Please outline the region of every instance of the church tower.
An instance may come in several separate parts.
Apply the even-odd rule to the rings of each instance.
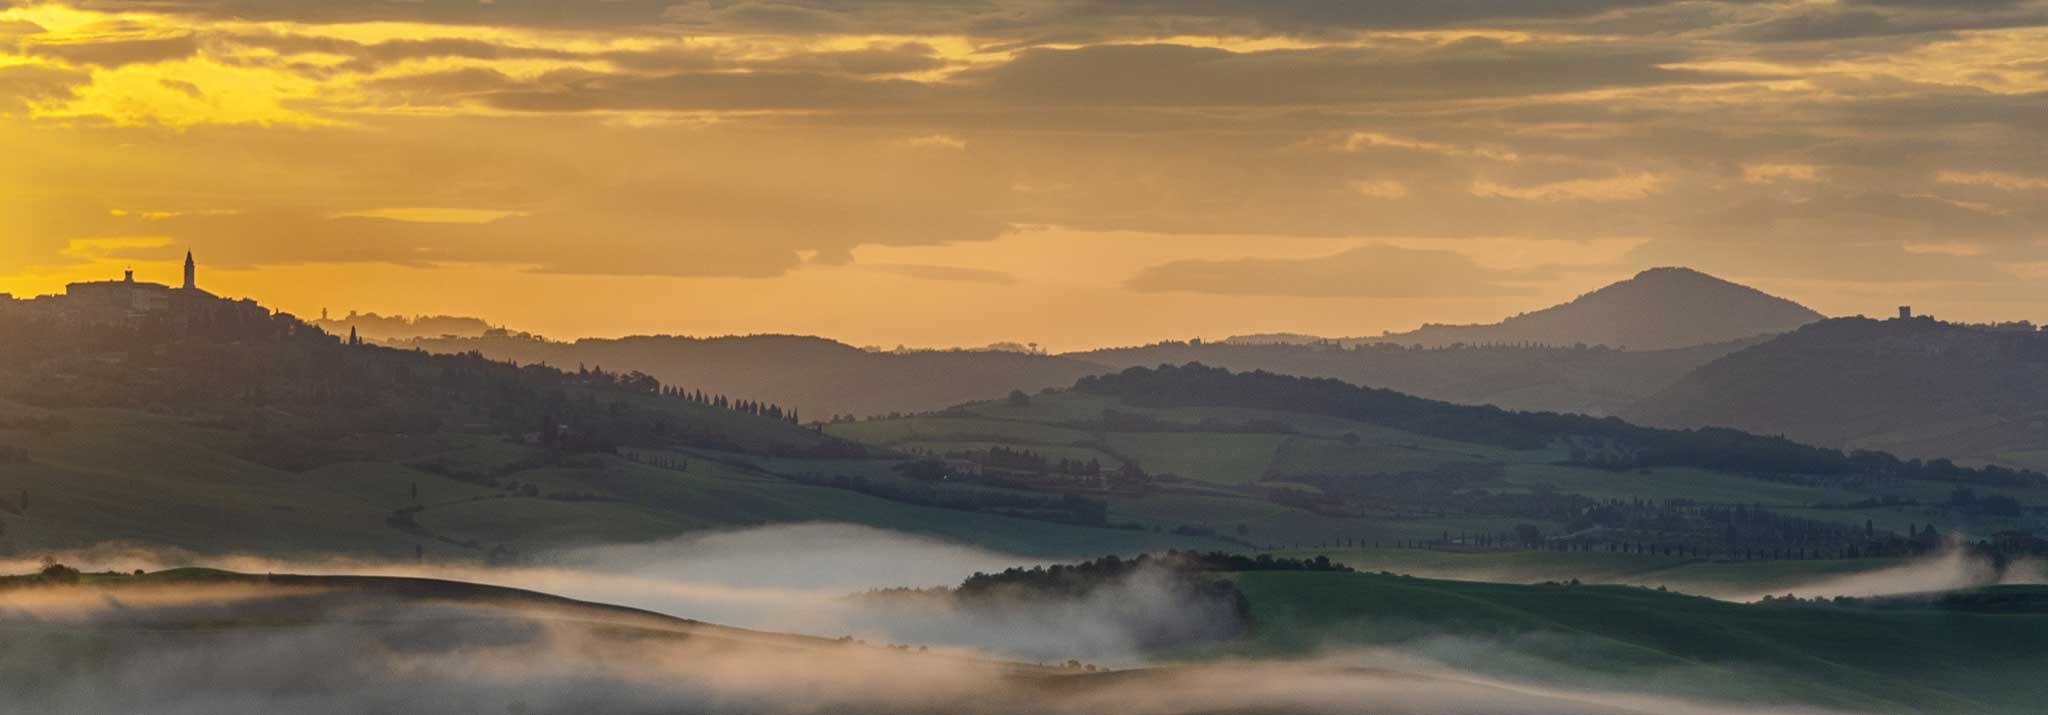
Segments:
[[[184,265],[184,279],[183,288],[186,290],[197,290],[196,279],[196,265],[192,253],[188,250]]]

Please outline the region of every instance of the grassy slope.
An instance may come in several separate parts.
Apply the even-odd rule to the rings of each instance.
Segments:
[[[1112,433],[1105,440],[1114,453],[1130,459],[1155,473],[1170,473],[1195,480],[1226,485],[1250,484],[1261,479],[1273,463],[1275,454],[1283,444],[1294,438],[1282,434]]]
[[[1578,685],[1648,687],[1681,695],[1762,703],[1792,700],[1853,709],[1892,712],[2031,712],[2048,690],[2035,674],[2048,662],[2048,615],[2034,612],[1990,615],[1923,608],[1894,609],[1744,605],[1629,587],[1522,586],[1358,574],[1250,573],[1236,579],[1251,601],[1257,626],[1238,652],[1263,655],[1300,654],[1323,649],[1406,644],[1455,666],[1522,679]]]
[[[654,540],[695,530],[810,521],[844,521],[920,533],[1033,556],[1082,556],[1156,548],[1216,545],[1199,539],[1072,526],[901,504],[846,491],[807,486],[705,460],[692,461],[689,471],[656,468],[605,456],[589,466],[510,471],[502,479],[536,486],[543,495],[563,491],[596,496],[595,500],[569,501],[508,495],[501,490],[436,474],[408,464],[436,463],[484,473],[532,456],[532,449],[486,437],[456,434],[359,444],[371,458],[291,473],[238,458],[244,434],[196,426],[186,420],[125,410],[66,410],[74,428],[45,435],[0,429],[0,443],[31,447],[35,462],[0,467],[0,551],[29,554],[113,542],[207,553],[252,552],[282,555],[328,553],[409,559],[418,545],[437,558],[479,557],[501,543],[523,552],[570,544]],[[411,504],[414,484],[423,508],[414,518],[429,534],[410,534],[386,522],[395,509]],[[802,460],[784,460],[786,469],[808,469]],[[16,514],[24,489],[29,508]]]

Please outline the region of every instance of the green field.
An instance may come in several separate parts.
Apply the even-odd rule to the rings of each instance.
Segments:
[[[1223,654],[1258,656],[1297,655],[1365,647],[1400,647],[1458,669],[1530,683],[1585,688],[1629,688],[1713,701],[1760,705],[1795,703],[1859,712],[2034,713],[2048,688],[2036,675],[2048,661],[2048,615],[2035,607],[2016,613],[1985,613],[1921,606],[1747,605],[1624,586],[1527,586],[1360,574],[1258,572],[1234,578],[1253,606],[1254,626],[1246,641],[1220,649]],[[2042,599],[2048,594],[2035,587],[2004,587],[2001,598]]]
[[[1486,461],[1498,455],[1475,451],[1436,449],[1401,442],[1348,444],[1338,440],[1299,437],[1288,439],[1273,456],[1268,472],[1279,480],[1302,475],[1340,475],[1366,477],[1380,474],[1425,471],[1452,464],[1470,464]],[[1514,455],[1526,459],[1528,455]]]
[[[889,445],[920,441],[997,441],[1005,443],[1042,445],[1070,445],[1090,439],[1089,433],[1053,425],[1025,421],[964,416],[936,415],[889,420],[874,420],[834,424],[828,431],[834,435],[870,444]]]
[[[1277,434],[1143,433],[1110,433],[1104,439],[1111,453],[1135,462],[1154,472],[1167,473],[1194,480],[1225,485],[1245,485],[1261,480],[1273,463],[1276,451],[1293,437]]]

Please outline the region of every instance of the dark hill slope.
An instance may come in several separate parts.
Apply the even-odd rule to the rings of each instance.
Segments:
[[[1845,318],[1818,323],[1709,363],[1627,412],[1633,418],[1646,423],[1675,426],[1719,425],[1837,447],[1880,449],[1921,457],[1947,456],[2031,464],[2022,452],[2048,449],[2048,335],[1981,328],[1926,319],[1884,320]]]
[[[997,351],[947,351],[876,353],[822,338],[782,335],[716,337],[648,336],[556,342],[527,337],[421,340],[414,344],[429,351],[447,353],[477,351],[489,357],[524,364],[587,365],[643,371],[669,384],[792,406],[811,419],[843,414],[870,415],[938,409],[1003,394],[1016,389],[1032,392],[1046,387],[1065,386],[1082,376],[1103,371],[1101,366],[1070,358]]]
[[[654,541],[704,529],[811,521],[846,522],[928,534],[1018,553],[1101,553],[1194,540],[1049,519],[1086,513],[1084,506],[1025,512],[1058,497],[1015,495],[998,510],[988,501],[939,502],[898,491],[844,489],[813,475],[890,479],[895,459],[865,459],[866,448],[796,423],[770,405],[696,399],[643,375],[514,365],[471,354],[442,355],[347,343],[286,315],[255,311],[245,321],[191,326],[151,323],[85,326],[33,314],[0,314],[0,445],[0,555],[41,554],[114,542],[207,553],[496,559],[588,544]]]

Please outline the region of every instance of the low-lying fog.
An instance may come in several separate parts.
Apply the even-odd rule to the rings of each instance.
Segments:
[[[541,555],[518,567],[349,560],[287,561],[241,556],[199,558],[146,551],[113,549],[62,555],[59,560],[87,570],[148,570],[200,564],[239,572],[430,577],[525,589],[577,599],[639,608],[673,616],[750,629],[964,649],[1025,662],[1077,659],[1113,665],[1141,663],[1133,635],[1126,632],[1136,614],[1176,613],[1166,591],[1140,578],[1084,601],[1009,610],[995,619],[988,613],[964,614],[928,603],[915,610],[851,596],[876,589],[954,586],[972,574],[1043,562],[907,534],[848,524],[804,524],[707,533],[656,543],[581,548]],[[1732,585],[1680,589],[1726,600],[1751,601],[1770,595],[1865,597],[1925,592],[2006,583],[2048,583],[2048,573],[2039,562],[2019,562],[2002,571],[1952,545],[1939,555],[1889,568],[1764,589]],[[37,562],[0,562],[0,573],[27,573],[37,569]],[[1496,580],[1478,572],[1429,574],[1435,577]]]
[[[1179,607],[1174,591],[1141,577],[1081,599],[970,613],[938,601],[905,604],[851,596],[877,588],[951,586],[972,574],[1031,564],[1034,560],[858,526],[817,524],[714,533],[655,544],[590,548],[548,554],[520,568],[350,561],[286,562],[250,557],[194,559],[118,549],[60,556],[88,572],[202,565],[243,572],[428,577],[512,587],[748,629],[931,647],[932,654],[862,646],[836,650],[721,647],[693,640],[646,640],[518,613],[480,613],[477,606],[348,602],[331,624],[276,629],[190,630],[190,624],[231,620],[295,596],[241,586],[183,587],[116,593],[79,589],[0,592],[0,624],[13,636],[0,646],[0,687],[44,669],[84,668],[75,680],[33,681],[40,695],[25,701],[48,712],[346,712],[441,711],[528,712],[700,711],[1209,712],[1244,709],[1319,712],[1383,712],[1552,713],[1620,712],[1725,714],[1748,711],[1621,693],[1566,692],[1500,682],[1441,664],[1510,657],[1496,645],[1440,639],[1398,652],[1348,650],[1298,662],[1225,662],[1079,678],[1053,691],[988,665],[990,660],[1059,663],[1072,658],[1122,669],[1147,665],[1133,629],[1158,626],[1145,619],[1214,617]],[[1951,549],[1940,558],[1773,591],[1806,597],[1920,592],[2012,580],[2040,582],[2038,563],[1998,572]],[[114,647],[69,635],[68,627],[120,625]],[[31,573],[39,563],[0,563],[0,573]]]
[[[519,588],[582,600],[634,607],[674,616],[748,629],[966,649],[1003,658],[1031,661],[1076,659],[1119,664],[1135,663],[1134,637],[1125,631],[1132,612],[1174,613],[1165,592],[1139,580],[1087,601],[1009,610],[994,620],[934,606],[912,610],[851,596],[881,588],[954,586],[972,574],[1037,564],[1036,560],[966,547],[906,534],[844,524],[808,524],[711,533],[657,543],[575,549],[536,557],[534,564],[517,567],[340,560],[287,562],[255,557],[214,557],[192,560],[145,552],[108,551],[66,555],[61,560],[87,570],[149,570],[198,564],[240,572],[428,577]],[[0,564],[6,573],[33,572],[36,563]]]
[[[2001,569],[1985,558],[1973,556],[1953,541],[1936,555],[1886,568],[1813,580],[1791,586],[1757,592],[1753,589],[1723,589],[1703,594],[1731,600],[1753,601],[1772,595],[1791,595],[1801,598],[1825,598],[1842,597],[1863,598],[1933,592],[1996,585],[2048,585],[2048,564],[2030,560],[2014,561]]]
[[[1533,686],[1506,682],[1439,665],[1426,656],[1382,650],[1353,650],[1288,661],[1227,660],[1174,668],[1085,675],[1021,671],[986,661],[848,644],[798,646],[694,634],[678,638],[537,607],[407,600],[323,590],[242,586],[135,586],[82,599],[85,589],[27,589],[0,594],[0,625],[9,636],[0,646],[0,704],[9,713],[302,714],[424,712],[503,713],[1004,713],[1156,715],[1239,712],[1519,715],[1615,714],[1736,715],[1823,712],[1807,708],[1715,706],[1666,697]],[[1479,650],[1486,646],[1448,642],[1426,644],[1422,651]],[[1662,671],[1644,677],[1684,681],[1694,674]],[[314,623],[296,618],[310,612],[322,614]]]

